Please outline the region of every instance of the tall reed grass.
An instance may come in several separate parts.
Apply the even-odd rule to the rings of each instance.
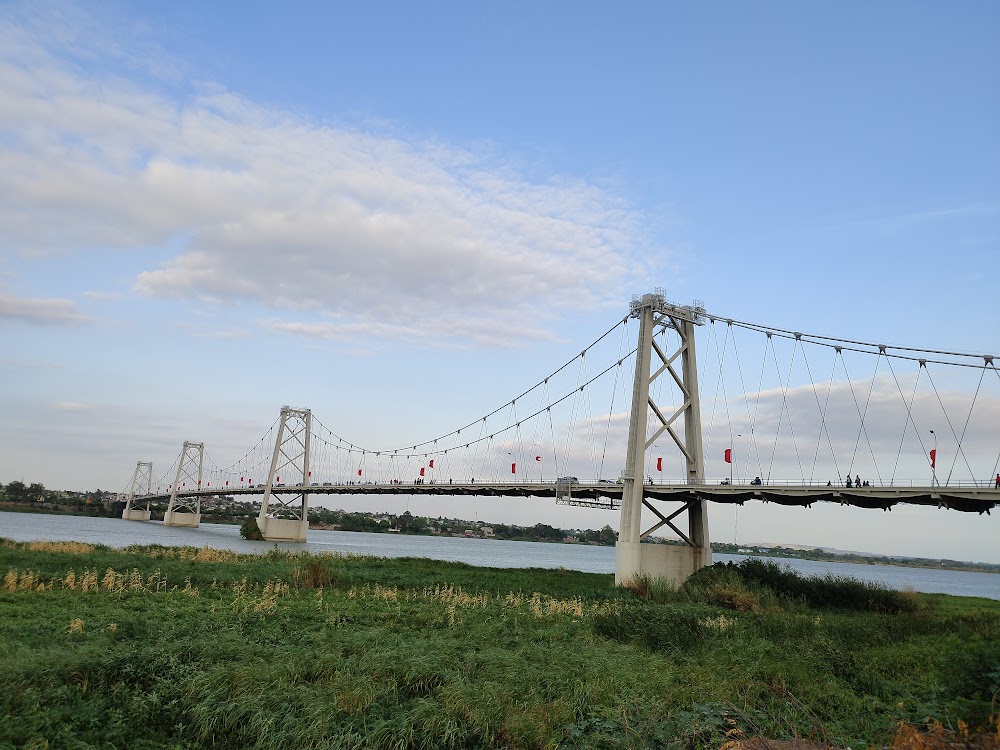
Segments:
[[[932,719],[977,738],[994,729],[991,703],[1000,687],[1000,604],[908,595],[915,608],[832,581],[797,581],[767,568],[713,565],[678,588],[640,579],[632,591],[614,588],[610,577],[561,571],[479,569],[448,563],[276,552],[254,556],[159,548],[43,547],[0,544],[0,747],[357,748],[707,748],[764,737],[842,747],[886,746],[934,734]]]

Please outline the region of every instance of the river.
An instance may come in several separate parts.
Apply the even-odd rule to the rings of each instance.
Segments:
[[[247,541],[240,537],[238,526],[206,523],[197,528],[168,527],[159,522],[138,522],[96,517],[0,512],[0,537],[18,541],[79,541],[119,548],[131,545],[151,545],[205,547],[259,554],[275,547],[289,550],[397,557],[418,557],[461,562],[484,567],[563,568],[588,572],[614,573],[615,548],[575,544],[544,543],[429,536],[310,530],[308,543],[302,544]],[[775,559],[800,573],[812,576],[830,574],[880,582],[895,589],[1000,599],[1000,574],[895,566],[879,566],[793,559]],[[715,562],[742,560],[745,556],[714,554]]]

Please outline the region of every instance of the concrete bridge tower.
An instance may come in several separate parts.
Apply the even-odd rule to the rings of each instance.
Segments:
[[[293,408],[286,405],[281,408],[279,428],[257,521],[258,527],[266,541],[306,542],[308,533],[308,499],[311,473],[309,467],[312,420],[311,410]]]
[[[697,494],[672,514],[666,516],[644,496],[645,452],[664,432],[668,433],[685,457],[687,482],[692,485],[704,485],[704,465],[694,328],[704,323],[705,313],[702,303],[681,307],[667,301],[661,288],[652,293],[634,297],[630,306],[630,316],[639,320],[639,332],[621,511],[621,525],[616,551],[616,584],[623,585],[639,575],[667,579],[679,583],[699,568],[712,563],[706,500]],[[650,386],[663,374],[669,374],[680,392],[680,404],[672,414],[666,416],[650,395]],[[668,526],[684,540],[685,546],[642,544],[641,540],[664,525]],[[655,330],[663,325],[674,329],[680,338],[675,352],[664,352],[654,339]],[[659,517],[659,522],[643,531],[640,524],[643,506]],[[687,534],[675,526],[672,520],[686,510],[688,518]],[[648,437],[648,418],[651,413],[658,424]],[[682,416],[683,440],[674,427]]]

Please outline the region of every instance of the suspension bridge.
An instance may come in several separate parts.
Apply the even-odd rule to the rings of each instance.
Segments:
[[[497,408],[446,433],[388,448],[357,444],[323,424],[311,409],[285,406],[269,429],[238,461],[217,464],[200,442],[186,442],[168,472],[156,476],[151,462],[139,461],[125,493],[124,520],[150,520],[149,501],[168,502],[164,524],[197,527],[203,502],[214,497],[261,496],[258,526],[268,541],[306,541],[309,497],[327,495],[442,495],[552,498],[558,503],[619,511],[616,580],[621,584],[639,573],[679,580],[711,561],[707,504],[759,501],[799,507],[821,502],[888,511],[900,503],[986,514],[1000,502],[1000,373],[993,356],[889,345],[803,333],[710,315],[700,302],[678,306],[659,289],[632,299],[628,313],[572,359]],[[668,528],[684,546],[642,544],[642,539]]]

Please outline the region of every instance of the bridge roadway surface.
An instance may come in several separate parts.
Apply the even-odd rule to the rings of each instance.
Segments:
[[[973,487],[888,486],[851,488],[822,485],[773,485],[645,484],[644,498],[685,503],[701,498],[717,503],[742,504],[748,501],[772,502],[780,505],[806,507],[818,502],[828,502],[862,508],[890,510],[892,506],[901,503],[988,514],[991,508],[1000,505],[1000,489]],[[569,504],[613,510],[620,508],[623,484],[574,482],[567,493],[565,484],[552,482],[451,484],[450,483],[386,484],[381,483],[289,485],[272,487],[272,494],[280,495],[308,493],[314,495],[441,495],[497,497],[550,497]],[[209,489],[178,493],[178,499],[263,494],[266,485],[260,484],[252,487],[228,488],[223,492]],[[170,499],[169,493],[134,497],[133,502]]]

